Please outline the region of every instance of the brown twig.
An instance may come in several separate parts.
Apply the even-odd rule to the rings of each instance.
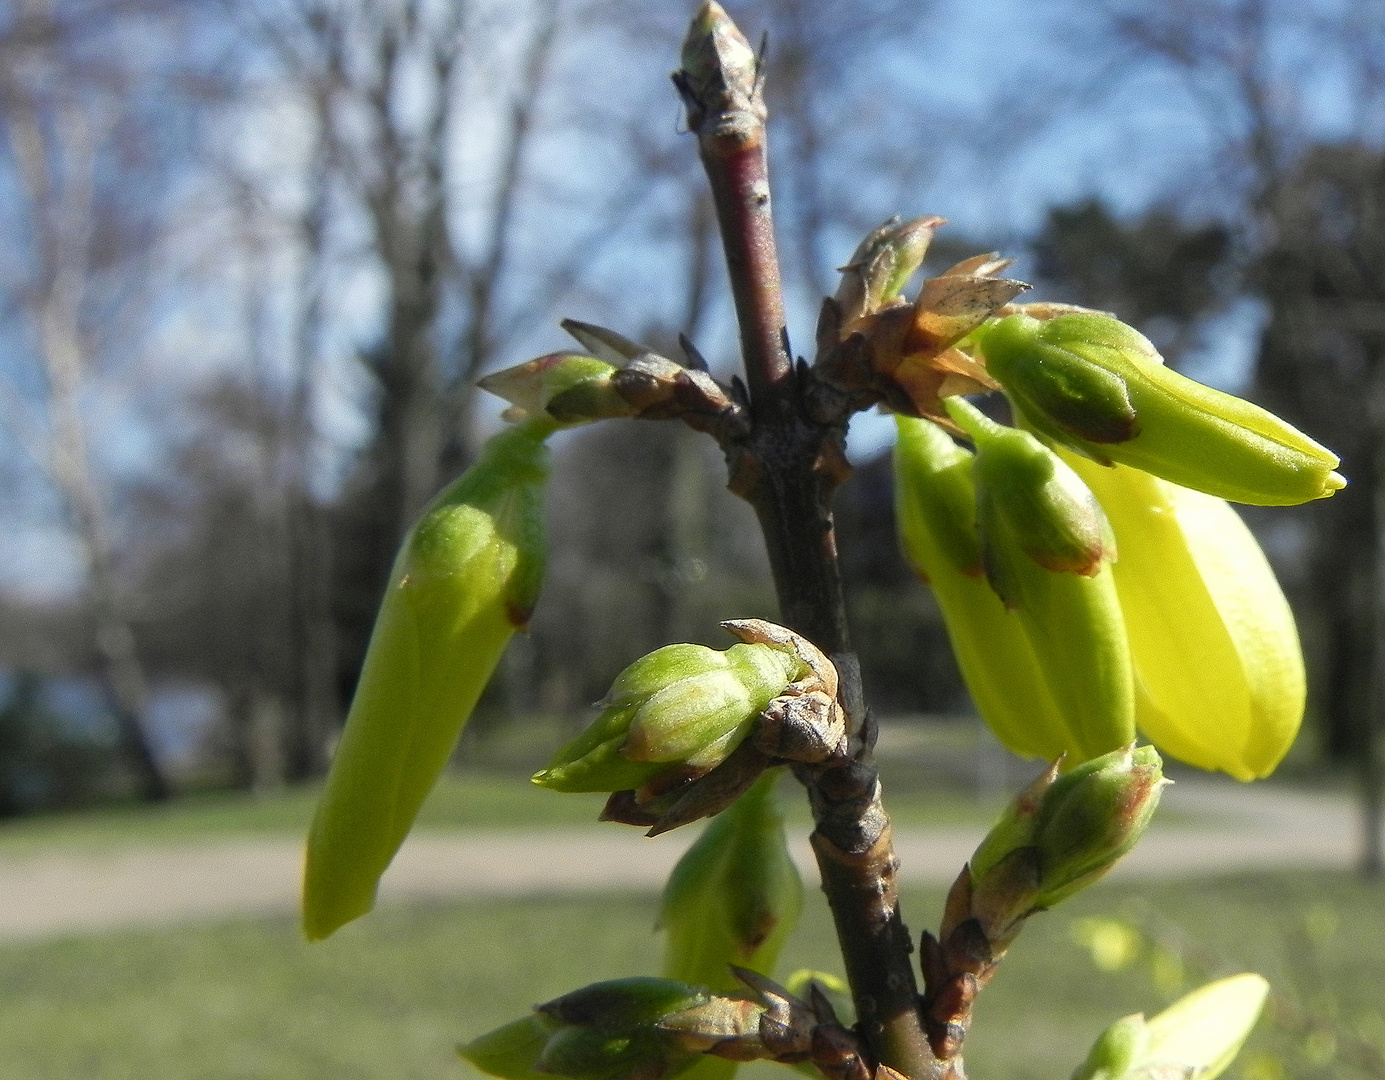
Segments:
[[[844,419],[809,417],[787,343],[765,156],[765,110],[758,57],[723,10],[709,1],[696,13],[684,48],[682,69],[674,75],[712,187],[738,319],[751,399],[752,429],[727,449],[731,465],[731,487],[755,507],[765,538],[781,608],[781,621],[816,644],[831,657],[841,676],[839,695],[858,749],[854,759],[794,770],[808,788],[817,824],[813,844],[831,908],[871,1066],[887,1065],[916,1080],[937,1080],[953,1068],[933,1056],[922,1023],[909,934],[900,916],[894,877],[897,864],[866,732],[868,724],[857,663],[850,647],[830,505],[833,490],[850,471],[844,455]]]

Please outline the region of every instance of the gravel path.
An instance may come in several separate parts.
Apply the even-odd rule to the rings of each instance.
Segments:
[[[292,912],[297,902],[302,842],[294,837],[250,836],[201,844],[134,847],[103,853],[38,853],[0,857],[0,940],[38,939],[121,927],[165,925],[199,919]],[[658,888],[696,831],[646,840],[633,831],[612,826],[563,831],[428,833],[410,838],[381,884],[381,903],[423,899]],[[1180,782],[1164,797],[1175,823],[1155,826],[1116,873],[1128,877],[1192,876],[1259,868],[1347,868],[1357,858],[1358,828],[1352,804],[1346,799],[1196,780]],[[948,884],[982,837],[980,827],[903,828],[895,834],[904,882]],[[806,838],[798,838],[793,850],[809,881],[816,877]]]

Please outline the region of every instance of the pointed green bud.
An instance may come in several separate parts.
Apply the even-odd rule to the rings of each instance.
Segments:
[[[1007,609],[982,577],[981,555],[977,536],[973,455],[958,445],[942,428],[926,420],[896,417],[899,435],[894,454],[896,518],[902,551],[921,578],[931,587],[940,607],[958,665],[978,711],[1004,746],[1022,756],[1053,760],[1075,749],[1019,615]]]
[[[618,676],[606,701],[610,703],[589,729],[558,753],[549,767],[532,777],[535,784],[561,791],[621,791],[640,787],[672,765],[704,772],[723,762],[749,733],[763,709],[792,682],[806,674],[806,666],[791,649],[770,644],[738,644],[722,652],[699,645],[679,644],[662,648],[638,660]]]
[[[967,917],[976,919],[995,953],[1004,949],[1030,913],[1047,909],[1099,878],[1133,847],[1151,819],[1164,783],[1160,760],[1153,747],[1126,748],[1087,762],[1061,776],[1056,762],[1010,804],[968,862],[969,888],[949,900],[950,909],[961,903],[945,920],[948,932]]]
[[[561,352],[544,356],[520,365],[497,372],[480,380],[478,386],[506,400],[525,415],[547,415],[566,424],[581,423],[599,419],[634,416],[638,410],[623,398],[612,384],[611,376],[619,369],[605,361],[575,353]]]
[[[544,570],[542,503],[549,456],[542,442],[557,426],[547,419],[535,419],[493,437],[473,467],[437,497],[408,536],[396,560],[373,632],[352,706],[309,832],[303,890],[303,930],[310,940],[320,939],[372,908],[378,881],[406,836],[419,809],[451,755],[461,731],[515,629],[526,624],[537,597]]]
[[[1114,541],[1101,506],[1073,471],[1030,433],[994,423],[961,399],[947,398],[948,413],[974,438],[977,450],[973,468],[977,494],[977,526],[987,578],[1001,599],[1018,613],[1075,752],[1068,765],[1104,754],[1134,741],[1135,686],[1125,626],[1109,564],[1114,555]]]
[[[665,1016],[705,1002],[708,996],[704,990],[673,979],[652,977],[630,977],[596,983],[571,992],[537,1007],[537,1012],[566,1024],[589,1027],[612,1033],[629,1033],[654,1024]]]
[[[1147,1022],[1148,1040],[1129,1074],[1144,1080],[1154,1080],[1169,1075],[1169,1065],[1199,1080],[1214,1080],[1231,1064],[1259,1018],[1269,991],[1269,984],[1258,974],[1246,973],[1214,981],[1187,995]]]
[[[1095,312],[1066,312],[1044,320],[1019,312],[979,328],[969,340],[985,357],[987,369],[1002,385],[1027,423],[1043,435],[1103,464],[1124,463],[1181,485],[1234,501],[1262,505],[1291,505],[1329,496],[1346,482],[1335,470],[1340,458],[1259,406],[1200,384],[1169,369],[1146,338],[1109,315]]]
[[[558,1076],[576,1080],[662,1080],[685,1070],[699,1060],[657,1025],[666,1017],[678,1015],[709,1000],[705,991],[672,980],[648,978],[632,978],[594,984],[538,1007],[535,1015],[499,1028],[458,1049],[460,1056],[483,1071],[506,1080],[535,1080],[543,1076]]]
[[[1150,822],[1166,783],[1160,758],[1153,746],[1131,747],[1089,761],[1056,778],[1042,796],[1034,824],[1034,845],[1038,852],[1040,872],[1037,907],[1049,908],[1101,877],[1136,844]]]
[[[853,322],[877,311],[896,300],[910,278],[923,262],[935,231],[946,220],[939,217],[925,217],[903,222],[896,216],[889,219],[866,236],[846,265],[840,268],[843,277],[835,298],[841,313],[843,329],[849,332]]]
[[[947,398],[944,405],[955,422],[971,436],[977,447],[978,523],[989,575],[1002,598],[1013,604],[1020,588],[1008,563],[1011,552],[1021,552],[1044,569],[1092,577],[1115,556],[1115,539],[1099,503],[1074,471],[1030,433],[996,423],[961,398]]]
[[[779,770],[774,770],[764,776],[730,808],[714,818],[673,870],[663,892],[661,921],[666,933],[664,975],[724,992],[741,988],[729,967],[733,965],[771,976],[781,947],[799,918],[803,897],[803,885],[786,843],[783,820],[773,793]]]
[[[1098,1037],[1085,1061],[1073,1074],[1071,1080],[1120,1080],[1141,1056],[1148,1042],[1148,1029],[1143,1013],[1120,1018]]]
[[[539,1014],[532,1014],[486,1034],[457,1049],[460,1056],[484,1073],[507,1080],[547,1080],[548,1074],[538,1071],[539,1060],[548,1042],[561,1025]]]

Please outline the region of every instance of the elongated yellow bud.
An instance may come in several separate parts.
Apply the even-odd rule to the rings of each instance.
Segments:
[[[1171,484],[1138,470],[1124,467],[1106,468],[1069,454],[1066,458],[1096,494],[1116,531],[1122,557],[1113,569],[1137,675],[1137,724],[1158,746],[1172,756],[1205,769],[1223,771],[1243,781],[1269,775],[1292,744],[1303,715],[1305,692],[1304,667],[1293,615],[1256,540],[1234,510],[1223,500]]]
[[[1152,344],[1135,330],[1100,312],[1072,311],[1043,320],[1024,313],[1013,314],[978,329],[970,340],[984,354],[989,374],[999,380],[1028,423],[1045,436],[1103,464],[1118,462],[1139,468],[1176,483],[1238,502],[1263,505],[1291,505],[1329,496],[1346,482],[1335,470],[1339,457],[1259,406],[1198,383],[1166,367]]]
[[[1110,569],[1114,548],[1107,522],[1095,500],[1076,474],[1030,433],[994,423],[960,398],[947,398],[944,403],[952,417],[976,442],[977,527],[988,579],[1007,604],[1016,610],[1080,758],[1085,761],[1134,742],[1134,680],[1124,622]]]
[[[543,575],[542,493],[549,461],[543,440],[558,425],[545,419],[526,422],[493,438],[478,461],[436,499],[407,538],[397,558],[373,633],[348,719],[310,829],[304,877],[303,928],[307,938],[317,940],[372,909],[377,885],[454,748],[460,733],[514,630],[528,621]]]
[[[973,455],[931,421],[896,416],[899,437],[894,454],[896,518],[901,548],[919,576],[930,585],[938,602],[958,664],[978,711],[1003,745],[1021,756],[1049,760],[1076,751],[1018,614],[1008,610],[983,577],[976,528],[975,488],[972,472]]]

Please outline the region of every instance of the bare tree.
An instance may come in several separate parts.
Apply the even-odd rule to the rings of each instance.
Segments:
[[[22,306],[34,350],[45,378],[40,417],[29,416],[17,390],[9,389],[10,416],[63,499],[85,555],[95,635],[125,753],[143,796],[153,801],[164,798],[171,792],[142,725],[148,691],[144,666],[137,651],[127,597],[115,573],[111,516],[106,483],[90,451],[91,433],[83,399],[97,346],[91,330],[91,276],[93,260],[110,237],[101,235],[98,173],[104,151],[120,129],[119,73],[108,69],[73,79],[77,58],[64,52],[73,30],[49,4],[37,0],[22,6],[4,42],[7,62],[0,66],[0,114],[13,157],[31,238]]]

